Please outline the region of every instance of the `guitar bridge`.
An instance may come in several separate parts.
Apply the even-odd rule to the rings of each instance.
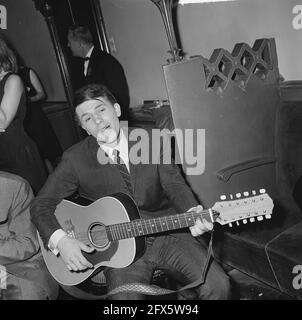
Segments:
[[[66,235],[72,238],[75,238],[75,229],[73,224],[72,223],[71,219],[69,219],[65,221],[65,232],[68,234]]]

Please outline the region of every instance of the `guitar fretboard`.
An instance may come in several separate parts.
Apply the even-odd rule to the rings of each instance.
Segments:
[[[111,241],[136,237],[152,234],[189,227],[194,225],[197,218],[203,218],[209,221],[213,221],[212,220],[209,208],[198,213],[196,212],[188,212],[175,215],[167,216],[158,218],[150,219],[140,219],[118,224],[110,225],[106,226],[106,230],[108,238]]]

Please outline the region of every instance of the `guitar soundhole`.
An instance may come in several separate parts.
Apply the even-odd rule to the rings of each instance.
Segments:
[[[88,229],[88,236],[90,241],[95,247],[99,248],[103,248],[107,246],[109,242],[106,231],[105,227],[106,226],[102,224],[97,222],[96,223],[92,223]]]

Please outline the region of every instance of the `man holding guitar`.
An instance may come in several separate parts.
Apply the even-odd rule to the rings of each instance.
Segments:
[[[89,136],[66,151],[63,156],[61,162],[53,173],[49,177],[46,183],[33,202],[31,209],[32,221],[36,226],[44,243],[55,255],[59,255],[70,272],[75,272],[79,273],[94,267],[89,257],[98,247],[70,236],[66,231],[66,226],[60,225],[54,214],[57,206],[65,198],[77,192],[82,196],[93,201],[117,193],[128,194],[135,202],[142,218],[157,218],[191,210],[202,212],[202,208],[198,203],[182,177],[178,167],[174,163],[164,165],[163,161],[133,164],[129,151],[133,145],[133,141],[128,140],[126,129],[120,125],[119,118],[121,113],[120,106],[107,88],[101,85],[90,84],[77,91],[76,98],[77,105],[76,110],[77,120]],[[160,268],[169,271],[180,283],[187,284],[200,278],[207,254],[206,243],[201,239],[194,238],[212,229],[213,224],[203,219],[197,219],[194,225],[189,228],[191,234],[185,229],[175,232],[162,232],[152,236],[146,237],[146,250],[127,267],[119,268],[106,267],[104,271],[109,291],[126,283],[140,283],[149,284],[155,269]],[[215,261],[211,261],[204,285],[196,287],[196,292],[199,299],[229,299],[230,289],[229,279],[222,269]],[[113,299],[143,299],[143,294],[136,292],[123,292],[112,296]],[[158,158],[163,159],[163,148],[159,148]],[[65,224],[72,225],[72,219]],[[150,153],[154,157],[154,149]],[[99,212],[100,220],[103,212]]]

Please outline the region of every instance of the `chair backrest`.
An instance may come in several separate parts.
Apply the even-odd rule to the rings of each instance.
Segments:
[[[209,60],[199,56],[164,66],[164,74],[175,127],[184,133],[186,129],[193,129],[195,135],[193,145],[196,153],[198,148],[204,149],[196,161],[204,161],[205,166],[203,172],[191,170],[196,165],[185,160],[191,150],[187,149],[189,139],[185,144],[186,138],[176,135],[177,144],[183,151],[183,161],[182,165],[188,182],[202,203],[208,206],[212,205],[218,200],[220,195],[225,195],[228,201],[248,191],[251,196],[253,190],[265,189],[273,198],[276,192],[276,175],[275,126],[277,111],[281,103],[279,91],[279,75],[276,48],[274,39],[257,39],[252,47],[244,43],[236,44],[231,54],[223,49],[216,49]],[[203,129],[199,138],[197,139],[197,129]]]

